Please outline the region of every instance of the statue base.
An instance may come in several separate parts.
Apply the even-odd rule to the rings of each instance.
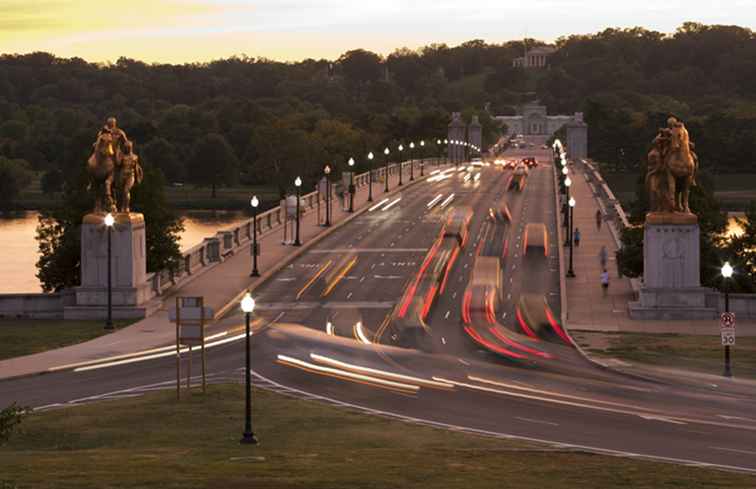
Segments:
[[[630,317],[634,319],[658,320],[675,319],[710,319],[716,316],[716,307],[707,307],[706,300],[707,289],[700,286],[700,232],[696,215],[680,213],[650,213],[647,217],[644,232],[644,274],[638,302],[629,303]]]
[[[88,214],[84,217],[81,230],[81,286],[75,289],[76,305],[66,307],[64,311],[64,319],[100,319],[106,317],[108,296],[108,233],[111,233],[110,258],[112,305],[114,318],[134,318],[145,317],[153,308],[146,305],[152,296],[150,284],[146,282],[146,241],[144,215],[137,213],[116,213],[112,230],[108,230],[104,223],[104,214]]]
[[[659,225],[671,224],[672,225],[698,225],[698,216],[692,213],[678,212],[650,212],[646,214],[646,224]]]

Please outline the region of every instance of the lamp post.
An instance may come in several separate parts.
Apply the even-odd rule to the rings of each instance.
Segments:
[[[437,139],[436,142],[438,148],[437,167],[440,166],[440,161],[443,154],[442,145],[441,147],[442,141],[439,139]]]
[[[399,169],[399,180],[398,185],[401,186],[403,185],[403,181],[402,177],[403,171],[402,156],[401,154],[404,148],[402,144],[401,143],[398,147],[399,153],[400,151],[399,157],[399,161],[398,165]]]
[[[570,213],[569,206],[565,211],[564,221],[565,225],[568,229],[565,245],[572,242],[572,232],[570,226],[569,211]],[[564,178],[564,183],[566,191],[566,199],[571,200],[570,193],[570,189],[572,182],[568,176]]]
[[[300,188],[302,184],[302,179],[298,176],[295,180],[296,194],[296,232],[294,246],[301,246],[300,235]]]
[[[326,180],[326,215],[325,226],[327,227],[331,226],[330,213],[331,215],[331,200],[330,177],[331,169],[329,165],[325,165],[324,172]]]
[[[421,140],[420,143],[421,149],[420,170],[420,177],[424,176],[424,151],[425,144],[424,140]]]
[[[252,197],[250,202],[253,210],[253,242],[252,246],[253,268],[250,277],[259,277],[260,275],[258,269],[258,262],[257,258],[259,253],[258,249],[257,236],[257,212],[259,201],[256,195]]]
[[[569,234],[570,238],[570,248],[569,268],[566,275],[569,278],[574,278],[575,274],[573,268],[573,243],[572,236],[574,224],[574,208],[576,203],[575,199],[571,197],[569,200],[569,212],[570,230]]]
[[[385,193],[389,192],[389,157],[390,151],[388,147],[384,148],[384,152],[386,159],[385,183],[384,193],[385,191]]]
[[[413,159],[415,146],[414,142],[411,142],[409,146],[410,168],[410,181],[414,181],[414,161]]]
[[[104,222],[107,232],[107,261],[108,265],[107,278],[107,317],[105,327],[106,330],[110,330],[114,329],[112,318],[112,232],[115,220],[112,214],[108,213],[104,218]]]
[[[725,313],[729,313],[729,283],[734,271],[733,268],[727,260],[721,268],[721,273],[724,279],[725,303]],[[724,352],[724,370],[723,375],[726,377],[732,377],[730,350],[730,345],[726,344]]]
[[[354,172],[353,170],[355,163],[354,159],[350,157],[348,163],[350,170],[349,200],[349,207],[348,212],[353,213],[355,208],[353,206],[354,202],[354,194],[355,190],[354,181]]]
[[[446,146],[447,151],[445,159],[445,164],[448,164],[449,162],[449,156],[448,147],[449,141],[450,140],[446,139],[444,141],[444,146]]]
[[[243,435],[240,441],[241,444],[257,444],[258,440],[252,430],[251,407],[251,360],[250,341],[251,335],[250,322],[250,318],[255,306],[255,302],[248,291],[241,301],[241,308],[245,315],[245,320],[246,332],[245,336],[246,344],[245,392],[245,427]]]
[[[372,195],[373,175],[373,163],[374,155],[371,151],[367,156],[369,163],[368,179],[369,181],[369,193],[367,201],[372,203],[373,199]]]

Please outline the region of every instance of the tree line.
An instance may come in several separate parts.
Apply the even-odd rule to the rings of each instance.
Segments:
[[[385,57],[363,49],[348,50],[336,60],[312,59],[287,63],[261,58],[238,57],[183,65],[149,64],[123,57],[112,63],[91,63],[79,58],[62,59],[46,53],[0,55],[0,208],[12,207],[18,190],[29,183],[32,172],[42,173],[41,185],[45,193],[60,192],[73,198],[87,189],[82,172],[97,130],[108,115],[114,115],[133,141],[147,171],[156,181],[193,183],[213,189],[225,185],[270,185],[283,195],[299,174],[310,189],[327,163],[338,172],[354,156],[358,171],[366,170],[366,154],[386,146],[445,134],[451,111],[461,111],[467,120],[478,114],[483,126],[484,147],[499,138],[500,130],[492,116],[514,114],[520,104],[537,99],[549,107],[551,113],[583,111],[590,127],[589,156],[622,170],[638,171],[660,120],[673,113],[685,121],[696,144],[703,171],[752,171],[756,124],[756,44],[753,31],[739,27],[686,23],[671,35],[641,28],[607,30],[590,35],[572,35],[558,40],[547,70],[513,68],[512,61],[527,49],[544,43],[531,39],[494,44],[475,39],[457,46],[433,44],[412,50],[403,47]]]

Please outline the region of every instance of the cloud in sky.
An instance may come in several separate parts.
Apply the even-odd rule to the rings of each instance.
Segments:
[[[597,32],[607,27],[626,27],[641,26],[670,33],[687,20],[711,24],[734,24],[753,28],[756,24],[756,0],[735,0],[724,3],[698,0],[637,0],[630,2],[599,0],[532,0],[517,2],[480,0],[472,4],[455,0],[384,0],[380,1],[346,0],[127,0],[119,3],[88,0],[1,0],[0,5],[0,53],[48,51],[60,56],[79,56],[92,61],[113,60],[125,56],[152,62],[181,62],[202,61],[242,54],[288,60],[308,58],[335,58],[347,50],[360,47],[386,54],[399,47],[415,47],[436,42],[456,44],[472,39],[501,42],[526,36],[551,41],[563,35]]]

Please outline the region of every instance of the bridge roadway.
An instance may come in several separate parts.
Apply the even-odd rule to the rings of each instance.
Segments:
[[[559,317],[559,263],[549,259],[547,273],[533,275],[521,255],[523,225],[527,222],[545,222],[552,246],[557,246],[552,172],[547,151],[539,153],[540,166],[532,171],[522,194],[503,189],[508,173],[492,166],[482,169],[480,180],[464,179],[465,172],[453,173],[448,179],[415,185],[335,231],[258,289],[252,364],[257,383],[360,408],[457,428],[536,440],[593,451],[655,458],[697,465],[712,465],[756,472],[756,402],[751,384],[714,385],[698,379],[636,378],[595,367],[569,346],[549,344],[552,360],[515,364],[478,348],[461,330],[461,304],[488,209],[506,198],[514,221],[509,228],[510,250],[503,276],[505,301],[496,313],[498,322],[517,332],[513,309],[521,292],[541,292]],[[0,382],[0,405],[15,401],[44,409],[171,387],[175,379],[175,358],[170,355],[119,363]],[[442,217],[450,206],[473,207],[469,243],[456,263],[447,288],[427,317],[433,340],[433,353],[395,347],[392,328],[381,328],[440,231]],[[227,341],[207,350],[210,378],[221,382],[243,376],[244,341]],[[244,318],[235,311],[222,321],[229,328],[237,328]],[[370,344],[378,334],[385,334],[384,345]],[[453,194],[443,210],[440,205]]]

